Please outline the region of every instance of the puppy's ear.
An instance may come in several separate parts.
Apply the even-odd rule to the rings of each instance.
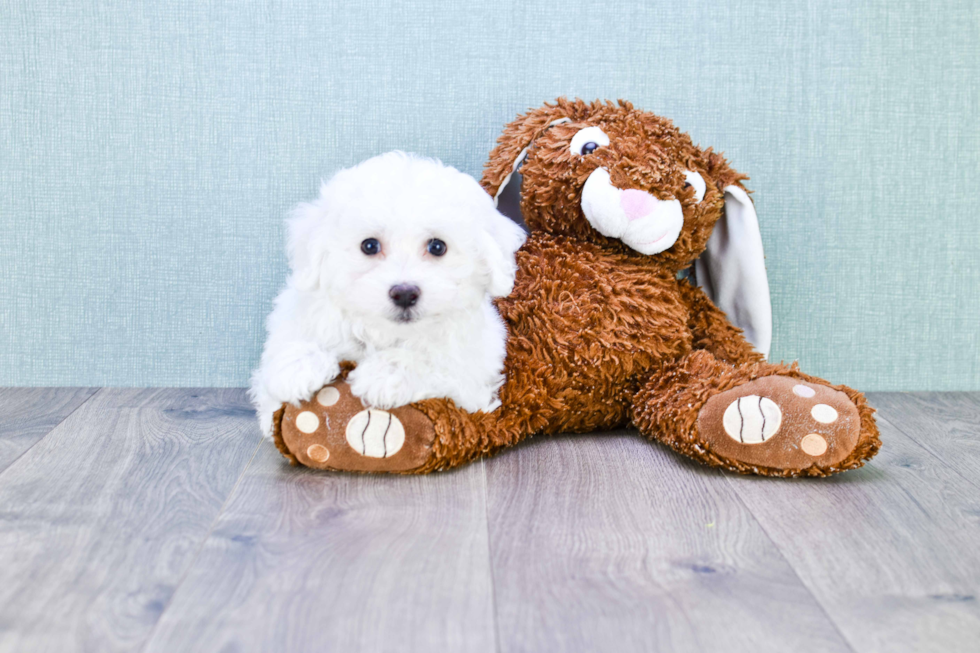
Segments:
[[[321,269],[325,254],[318,232],[326,210],[325,196],[325,187],[321,187],[320,197],[313,202],[300,204],[293,211],[287,221],[287,256],[295,286],[303,290],[311,291],[319,289]]]
[[[485,264],[489,279],[488,284],[488,291],[492,297],[503,297],[509,295],[513,288],[517,267],[515,255],[527,236],[523,228],[495,209],[489,207],[483,230],[480,235],[479,246],[482,258]]]
[[[772,327],[770,295],[758,218],[751,199],[741,187],[735,184],[724,187],[724,214],[715,225],[705,250],[695,262],[696,281],[716,306],[726,313],[732,323],[743,330],[746,338],[764,357],[768,357],[771,341]]]

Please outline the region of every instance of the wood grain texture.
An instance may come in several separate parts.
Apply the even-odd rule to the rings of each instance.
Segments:
[[[0,388],[0,472],[7,467],[87,400],[96,392],[97,388]]]
[[[980,491],[916,442],[932,436],[933,431],[917,433],[915,442],[884,419],[879,419],[883,446],[878,456],[862,469],[831,478],[790,481],[727,477],[732,492],[739,495],[857,651],[915,651],[976,652],[980,633]]]
[[[850,650],[838,631],[719,472],[701,467],[632,434],[593,435],[540,439],[488,462],[488,504],[500,651],[678,651],[725,650],[735,651]]]
[[[495,651],[495,641],[487,538],[484,465],[479,462],[456,471],[422,477],[375,476],[328,473],[288,466],[270,442],[264,443],[155,632],[146,651],[427,651]]]
[[[0,474],[0,589],[0,651],[133,651],[141,647],[199,548],[222,505],[255,450],[260,438],[254,415],[242,390],[102,390]]]
[[[0,651],[215,651],[431,650],[493,651],[632,650],[973,651],[980,640],[980,458],[980,394],[873,395],[885,446],[866,468],[828,479],[782,480],[732,476],[699,466],[628,433],[539,439],[484,463],[424,478],[325,474],[287,466],[269,442],[261,442],[243,390],[82,390],[0,389],[0,441],[21,442],[0,476]]]
[[[874,393],[868,396],[871,404],[877,408],[879,417],[890,423],[980,488],[980,393]]]

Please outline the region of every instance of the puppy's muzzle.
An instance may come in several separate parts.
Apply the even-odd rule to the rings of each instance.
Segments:
[[[416,304],[421,294],[421,291],[418,286],[409,284],[398,284],[390,288],[389,292],[389,296],[392,302],[401,309],[408,309]]]

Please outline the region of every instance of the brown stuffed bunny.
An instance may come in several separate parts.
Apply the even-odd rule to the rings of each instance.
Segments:
[[[505,204],[517,205],[531,234],[518,254],[519,271],[513,293],[497,305],[510,330],[501,407],[492,413],[466,414],[447,400],[427,400],[389,412],[364,408],[341,378],[299,406],[284,405],[275,418],[276,445],[292,461],[323,469],[420,473],[450,468],[508,447],[531,435],[606,430],[633,424],[641,433],[701,462],[738,472],[777,476],[822,476],[858,467],[875,455],[880,445],[872,410],[861,393],[805,374],[793,366],[764,362],[770,339],[769,295],[756,216],[738,173],[717,153],[699,148],[667,120],[628,104],[560,100],[523,114],[506,127],[487,163],[482,183],[506,213]],[[692,267],[698,286],[681,273]]]

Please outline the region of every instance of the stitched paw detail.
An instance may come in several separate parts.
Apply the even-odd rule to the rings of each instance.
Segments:
[[[345,431],[346,439],[350,447],[362,455],[374,458],[385,458],[397,454],[401,449],[405,440],[405,431],[401,421],[390,412],[379,410],[369,409],[357,413],[348,423]]]
[[[777,404],[767,397],[761,397],[757,395],[750,395],[736,399],[730,404],[723,415],[723,426],[726,433],[732,438],[742,443],[752,444],[764,442],[776,434],[781,424],[782,413]]]
[[[820,384],[810,383],[783,376],[771,376],[755,380],[714,396],[701,409],[698,419],[699,434],[707,446],[719,456],[745,464],[788,470],[802,470],[814,465],[831,466],[845,459],[857,445],[860,423],[857,408],[844,393]]]
[[[425,415],[411,406],[404,406],[388,411],[365,407],[361,401],[351,393],[350,385],[341,380],[322,388],[310,399],[301,403],[298,407],[286,403],[279,427],[283,443],[299,463],[310,467],[343,471],[386,472],[408,471],[420,467],[429,459],[435,434],[431,423]]]

